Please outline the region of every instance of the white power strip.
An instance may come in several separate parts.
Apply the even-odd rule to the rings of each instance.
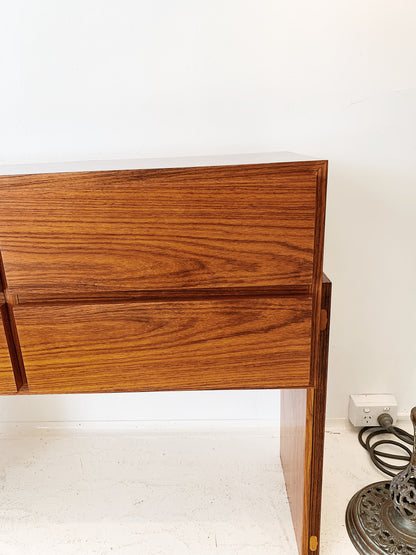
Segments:
[[[394,396],[389,394],[358,394],[354,395],[350,395],[348,414],[350,422],[355,426],[359,427],[370,426],[378,426],[378,416],[384,413],[390,414],[393,420],[393,424],[395,424],[397,420],[397,416],[398,408],[396,400]]]

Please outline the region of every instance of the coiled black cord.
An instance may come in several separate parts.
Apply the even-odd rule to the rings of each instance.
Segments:
[[[378,418],[379,427],[365,427],[360,430],[358,437],[360,443],[369,453],[371,460],[377,468],[389,476],[394,477],[397,473],[406,468],[410,460],[412,450],[405,445],[413,445],[414,440],[413,435],[400,428],[393,426],[393,422],[392,417],[388,414],[381,414]],[[408,454],[405,455],[398,455],[378,450],[381,445],[392,445],[398,447]],[[395,440],[384,438],[372,443],[375,438],[388,434],[393,434],[400,442]],[[406,461],[403,465],[392,464],[383,459]]]

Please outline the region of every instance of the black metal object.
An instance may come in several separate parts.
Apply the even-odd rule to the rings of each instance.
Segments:
[[[388,476],[394,477],[397,473],[406,468],[411,458],[412,452],[408,445],[412,446],[414,441],[414,435],[404,430],[393,425],[393,421],[390,415],[386,414],[382,414],[378,419],[380,426],[376,427],[365,427],[361,429],[358,435],[358,439],[363,448],[367,450],[374,465]],[[401,455],[379,449],[387,445],[402,449],[403,454]],[[393,464],[387,461],[399,461],[403,464]],[[390,439],[392,435],[394,439]]]
[[[411,410],[411,419],[414,427],[413,450],[409,463],[404,470],[395,476],[391,482],[385,481],[374,483],[362,489],[353,496],[348,505],[346,513],[346,526],[351,540],[359,553],[363,555],[393,554],[408,555],[416,555],[416,406]]]
[[[414,429],[414,434],[413,451],[411,457],[410,462],[406,468],[392,479],[390,487],[391,497],[396,509],[405,520],[412,522],[416,527],[416,407],[414,407],[411,412],[411,418]]]

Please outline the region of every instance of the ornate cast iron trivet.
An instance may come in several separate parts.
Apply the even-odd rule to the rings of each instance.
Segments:
[[[391,554],[404,555],[416,554],[416,406],[411,410],[411,418],[414,429],[414,445],[409,465],[389,482],[385,481],[374,483],[357,492],[349,502],[346,513],[346,525],[351,540],[359,553],[363,555]]]

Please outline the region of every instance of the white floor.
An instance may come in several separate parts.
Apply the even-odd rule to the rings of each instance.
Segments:
[[[297,554],[278,453],[278,429],[266,423],[224,423],[168,423],[108,426],[78,425],[73,428],[35,427],[8,424],[0,429],[0,555],[122,554],[127,555],[293,555]],[[351,496],[366,484],[387,478],[371,466],[365,451],[358,444],[355,430],[342,420],[327,424],[322,523],[321,555],[352,555],[356,553],[349,541],[344,524],[345,508]]]

